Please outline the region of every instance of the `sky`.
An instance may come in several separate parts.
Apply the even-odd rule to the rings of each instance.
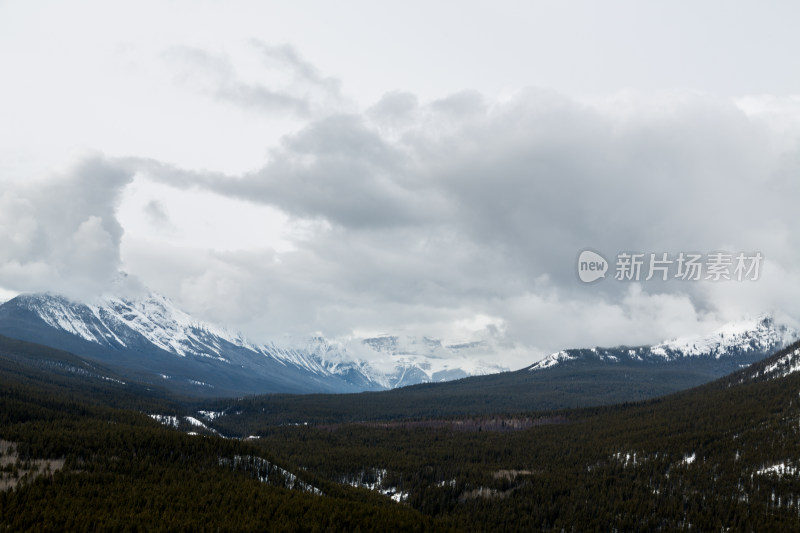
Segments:
[[[209,1],[61,2],[0,0],[0,300],[24,292],[53,291],[85,302],[110,291],[157,291],[200,319],[222,324],[259,342],[314,334],[337,340],[392,333],[431,337],[454,343],[483,340],[492,345],[496,361],[518,368],[562,348],[647,343],[710,331],[728,321],[770,312],[794,324],[800,316],[800,222],[795,210],[800,188],[800,69],[795,68],[800,10],[796,2],[495,1],[491,2],[213,2]],[[607,262],[605,276],[586,284],[578,274],[580,252],[592,249]],[[699,280],[677,278],[679,254],[700,254],[704,269]],[[643,254],[642,276],[616,279],[622,255]],[[711,255],[728,256],[730,280],[706,279]],[[760,253],[759,270],[736,280],[737,254],[749,259]],[[652,256],[670,261],[667,280],[647,276]]]

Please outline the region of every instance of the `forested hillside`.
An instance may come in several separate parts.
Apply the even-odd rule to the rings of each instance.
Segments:
[[[740,383],[737,376],[680,394],[641,403],[543,414],[492,416],[420,422],[371,423],[267,428],[258,446],[298,461],[331,480],[376,479],[408,493],[408,504],[424,513],[447,519],[450,524],[469,531],[528,530],[567,531],[645,530],[660,531],[791,531],[800,529],[800,373],[769,381]],[[799,348],[796,344],[781,354]]]
[[[696,361],[681,360],[656,366],[644,362],[632,361],[610,365],[589,361],[581,361],[534,373],[526,369],[485,376],[470,377],[447,383],[421,384],[390,391],[366,392],[355,394],[266,395],[193,402],[194,409],[225,413],[214,421],[220,430],[228,434],[251,435],[266,426],[289,424],[327,424],[348,422],[467,416],[487,416],[501,413],[524,414],[533,411],[575,408],[644,400],[684,390],[713,380],[715,361]]]
[[[316,531],[396,530],[509,531],[791,531],[800,529],[800,373],[785,372],[764,380],[764,371],[795,357],[799,343],[754,366],[699,388],[644,402],[569,410],[513,412],[501,410],[473,415],[403,418],[398,415],[361,421],[271,425],[240,415],[247,429],[258,427],[256,438],[244,440],[214,435],[227,417],[205,412],[205,431],[186,400],[121,383],[72,355],[5,342],[0,356],[0,530],[91,531],[97,530]]]
[[[145,395],[132,397],[90,376],[77,371],[84,365],[63,352],[40,352],[28,346],[4,343],[0,362],[0,531],[264,531],[363,531],[392,529],[414,531],[445,529],[419,512],[371,492],[331,483],[311,472],[296,468],[250,443],[212,436],[190,435],[164,427],[142,411],[179,412],[178,402]],[[107,406],[131,401],[138,411]],[[54,373],[30,366],[32,360],[59,371]]]

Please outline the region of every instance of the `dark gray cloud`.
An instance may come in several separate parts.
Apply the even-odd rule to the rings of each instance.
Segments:
[[[272,205],[300,218],[321,218],[342,226],[367,228],[379,226],[414,225],[439,216],[444,203],[425,183],[417,180],[408,157],[366,124],[362,117],[355,115],[335,115],[314,122],[296,134],[285,138],[280,147],[271,153],[270,162],[262,169],[239,177],[189,172],[152,162],[145,163],[155,178],[175,186],[207,188],[221,194],[249,201]],[[130,168],[136,168],[140,163],[132,159]]]
[[[391,93],[361,115],[337,115],[314,121],[297,133],[287,137],[261,170],[240,176],[189,174],[172,169],[153,168],[152,177],[180,187],[199,187],[244,200],[272,205],[299,219],[321,220],[330,225],[298,243],[299,249],[254,270],[265,271],[254,282],[295,323],[342,333],[358,328],[385,328],[412,323],[444,324],[458,316],[484,316],[511,337],[542,349],[589,342],[645,342],[703,327],[704,322],[732,318],[735,313],[760,312],[785,302],[770,282],[713,286],[702,283],[653,283],[637,286],[611,280],[588,287],[577,282],[574,263],[579,250],[590,247],[612,256],[618,252],[761,251],[773,265],[773,283],[796,275],[797,223],[790,213],[798,161],[796,154],[776,151],[769,126],[731,104],[690,95],[614,106],[590,106],[551,92],[530,90],[504,102],[487,103],[480,95],[465,93],[424,105],[407,93]],[[719,303],[747,293],[747,305],[723,308]]]

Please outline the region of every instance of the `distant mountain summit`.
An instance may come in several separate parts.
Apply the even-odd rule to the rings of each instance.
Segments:
[[[717,361],[720,365],[733,371],[758,361],[788,345],[800,337],[800,332],[784,324],[778,324],[772,316],[762,315],[757,318],[729,323],[708,335],[685,337],[650,346],[579,349],[570,349],[557,352],[528,367],[529,371],[540,371],[564,365],[594,363],[618,364],[623,363],[659,364],[672,362],[676,363],[692,359]]]
[[[198,320],[179,309],[167,298],[152,292],[138,297],[103,296],[90,303],[77,302],[60,295],[46,293],[21,295],[0,306],[0,334],[69,351],[99,360],[137,379],[159,383],[191,394],[228,395],[275,392],[303,393],[316,392],[350,392],[387,389],[412,384],[451,379],[506,370],[496,365],[478,363],[469,357],[467,345],[445,347],[440,341],[389,336],[351,341],[347,346],[317,336],[291,346],[273,343],[254,344],[222,327]]]
[[[371,360],[384,367],[389,367],[393,369],[384,375],[386,381],[381,381],[386,388],[392,388],[421,383],[449,381],[466,377],[498,373],[509,369],[499,365],[482,361],[481,356],[485,358],[487,353],[493,353],[494,349],[488,341],[484,341],[455,344],[445,344],[440,340],[427,337],[418,338],[413,336],[384,335],[356,340],[362,354],[366,352]]]

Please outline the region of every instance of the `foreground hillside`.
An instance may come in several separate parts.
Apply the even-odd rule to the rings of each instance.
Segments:
[[[405,530],[422,531],[437,529],[433,520],[412,509],[375,494],[325,481],[312,473],[296,469],[249,443],[212,436],[190,435],[166,428],[142,412],[109,407],[112,403],[129,402],[146,411],[179,414],[177,402],[149,395],[141,388],[139,396],[128,396],[119,383],[97,378],[104,371],[99,368],[85,369],[83,361],[66,354],[4,341],[0,351],[0,531],[307,531]]]

